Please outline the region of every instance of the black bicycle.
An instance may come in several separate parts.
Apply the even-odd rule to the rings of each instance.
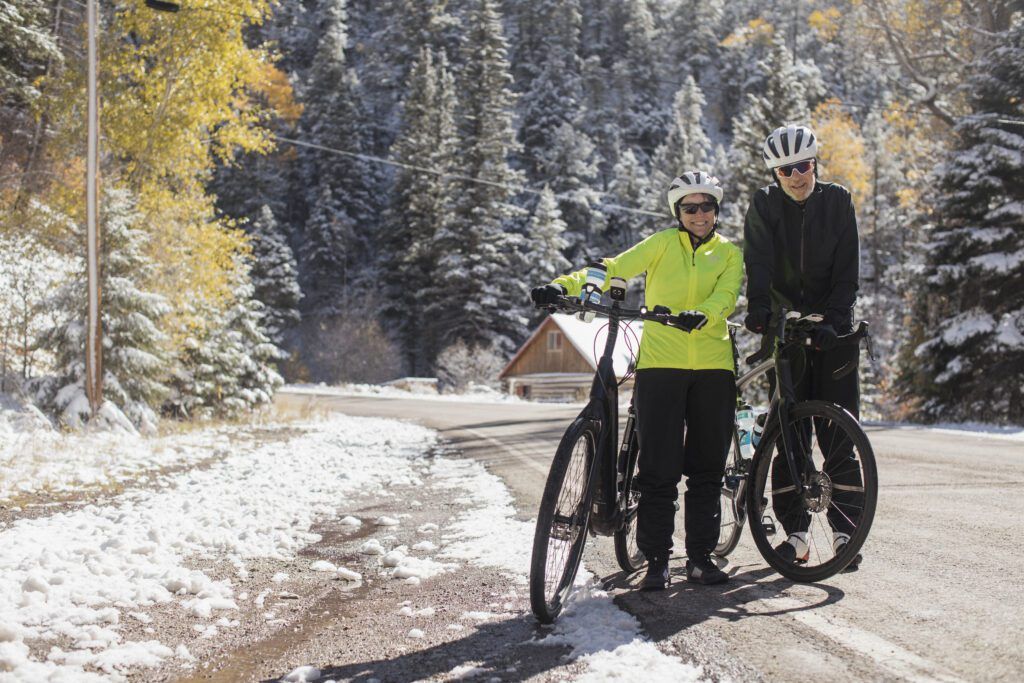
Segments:
[[[739,428],[734,433],[732,455],[727,464],[721,500],[722,524],[715,554],[723,558],[735,549],[748,519],[756,546],[768,564],[784,576],[798,582],[820,581],[842,571],[857,557],[871,527],[877,502],[877,471],[871,443],[856,418],[838,405],[823,401],[795,401],[793,367],[803,356],[795,350],[809,345],[822,316],[781,311],[762,340],[761,349],[746,360],[753,368],[737,380],[737,407],[748,403],[743,399],[758,378],[773,372],[775,378],[769,411],[760,419],[764,430],[751,457],[744,456]],[[838,345],[855,344],[868,337],[868,324],[862,321],[852,333],[838,338]],[[800,545],[795,563],[777,553],[778,544],[792,538]],[[856,370],[855,362],[834,371],[835,379]],[[736,357],[735,327],[729,327]]]
[[[622,308],[626,284],[621,278],[612,278],[610,285],[611,307],[564,296],[547,308],[550,312],[591,313],[608,318],[608,335],[592,385],[589,402],[565,432],[554,456],[539,508],[531,560],[530,593],[532,610],[541,623],[551,623],[561,611],[575,579],[585,546],[588,530],[595,535],[613,536],[616,560],[624,571],[632,572],[642,568],[645,558],[636,545],[636,518],[639,496],[634,486],[638,455],[635,412],[632,402],[629,407],[621,444],[618,448],[618,383],[613,368],[612,356],[619,334],[621,321],[642,320],[666,325],[687,332],[691,331],[680,316],[663,307],[632,309]]]

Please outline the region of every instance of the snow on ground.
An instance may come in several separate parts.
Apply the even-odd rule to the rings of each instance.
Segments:
[[[336,386],[305,384],[292,384],[285,387],[287,392],[342,396],[370,396],[386,398],[397,398],[451,402],[490,403],[524,403],[523,399],[484,387],[478,387],[473,391],[463,394],[440,394],[433,391],[413,391],[385,385],[351,384]]]
[[[236,580],[217,580],[185,566],[189,556],[225,558],[236,567],[238,583],[246,578],[245,562],[252,558],[290,559],[303,547],[320,539],[309,529],[319,519],[333,519],[349,493],[386,495],[390,484],[418,485],[412,464],[435,444],[435,433],[413,425],[376,419],[337,417],[325,422],[300,425],[304,433],[288,441],[266,444],[229,455],[207,467],[167,476],[163,489],[128,491],[106,507],[93,505],[36,519],[19,519],[0,532],[0,672],[4,681],[76,681],[109,680],[128,668],[153,666],[170,657],[186,658],[176,643],[123,641],[118,626],[127,614],[160,603],[173,603],[200,621],[229,615],[237,609]],[[93,435],[51,443],[52,447],[71,446],[62,458],[104,464],[125,453],[141,464],[164,456],[146,447],[161,442],[131,441],[126,451]],[[425,558],[408,558],[415,561],[403,570],[406,576],[433,575],[447,567]],[[44,662],[30,658],[27,639],[53,643]],[[211,431],[204,449],[208,454],[218,449],[223,435]],[[203,449],[202,433],[192,435],[193,447]],[[102,458],[90,450],[106,447],[114,450]],[[61,453],[51,453],[50,461],[60,461]],[[88,670],[98,670],[107,676],[89,675]],[[406,565],[398,560],[395,571]]]
[[[320,540],[310,529],[318,521],[339,518],[347,495],[387,495],[390,484],[420,485],[417,470],[437,443],[434,431],[389,420],[336,416],[323,421],[288,425],[291,437],[265,441],[237,440],[231,428],[199,430],[173,438],[142,438],[121,434],[61,435],[32,420],[13,429],[10,411],[2,411],[6,432],[0,462],[7,471],[1,492],[71,490],[83,484],[130,481],[134,473],[171,465],[203,465],[161,475],[156,488],[126,490],[103,505],[87,505],[46,517],[16,519],[0,535],[0,681],[115,681],[128,671],[172,661],[194,661],[185,642],[129,641],[121,635],[121,622],[147,620],[146,608],[173,604],[195,623],[197,637],[217,637],[217,624],[230,625],[241,601],[251,599],[242,588],[247,577],[246,563],[256,558],[292,559],[302,547]],[[439,457],[429,460],[429,480],[463,505],[463,512],[441,526],[423,523],[417,533],[438,539],[389,549],[373,538],[366,541],[362,552],[380,556],[380,565],[396,579],[417,583],[456,569],[461,561],[504,570],[511,585],[526,585],[534,524],[516,520],[512,497],[501,481],[472,460]],[[701,671],[659,650],[642,636],[637,620],[616,607],[585,570],[559,624],[539,645],[566,645],[586,668],[586,680],[613,680],[641,669],[665,680],[697,680]],[[218,580],[189,567],[189,558],[219,558],[235,568],[235,576]],[[361,580],[359,573],[321,561],[311,568],[347,581]],[[376,520],[381,530],[401,523],[400,515]],[[312,680],[313,667],[292,672],[292,680]],[[47,644],[42,660],[30,651],[27,642]]]
[[[48,420],[32,406],[4,409],[4,403],[0,404],[0,501],[8,500],[18,495],[45,492],[49,494],[74,492],[85,486],[99,486],[135,480],[139,472],[163,468],[188,466],[209,458],[220,457],[231,450],[233,437],[243,432],[241,427],[229,427],[161,438],[147,438],[123,432],[102,432],[66,434],[52,428]]]
[[[941,423],[930,425],[921,425],[906,423],[899,423],[880,421],[865,421],[865,425],[871,425],[900,430],[927,430],[932,432],[1019,442],[1024,442],[1024,426],[1002,426],[979,423]]]
[[[662,652],[642,634],[639,622],[632,616],[616,607],[608,595],[582,565],[574,589],[552,633],[538,642],[544,645],[566,645],[572,649],[571,658],[578,658],[587,668],[581,680],[591,682],[628,680],[642,670],[647,681],[702,681],[701,669]],[[510,581],[522,585],[527,584],[535,523],[516,520],[511,494],[500,480],[474,461],[438,459],[432,467],[432,478],[440,478],[449,489],[461,492],[476,505],[462,513],[446,529],[443,556],[507,570]]]

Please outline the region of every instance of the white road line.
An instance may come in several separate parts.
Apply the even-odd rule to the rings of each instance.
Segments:
[[[506,444],[475,429],[463,428],[462,430],[498,448],[511,454],[524,464],[541,475],[546,478],[548,474],[549,468],[540,464],[532,457],[527,453],[512,445]]]
[[[772,611],[785,611],[795,620],[847,648],[868,657],[880,668],[906,681],[941,681],[949,683],[963,683],[963,679],[947,669],[907,650],[875,634],[853,626],[839,619],[808,609],[808,605],[794,598],[776,597],[757,601]]]

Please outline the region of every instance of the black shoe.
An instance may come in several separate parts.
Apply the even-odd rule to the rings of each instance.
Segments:
[[[839,555],[843,550],[850,536],[838,532],[834,536],[833,547],[835,555]],[[850,572],[857,571],[864,557],[859,551],[848,565],[844,568],[843,572]]]
[[[729,581],[729,576],[716,565],[710,558],[710,556],[704,556],[694,559],[688,559],[686,565],[687,581],[707,585],[719,584]]]
[[[640,585],[640,590],[645,591],[655,591],[664,590],[667,586],[669,582],[669,574],[668,561],[667,557],[653,557],[649,559],[647,572]]]
[[[784,561],[791,564],[803,564],[807,562],[809,558],[809,547],[799,536],[791,535],[787,540],[781,543],[774,548],[775,553]],[[797,546],[801,546],[802,555],[798,556],[798,550]]]

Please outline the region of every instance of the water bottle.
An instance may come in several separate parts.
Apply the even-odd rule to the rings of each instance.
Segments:
[[[594,304],[600,304],[602,293],[601,287],[604,285],[607,271],[606,267],[601,262],[592,262],[587,266],[586,281],[581,291],[580,298],[581,303],[588,301]],[[594,311],[583,311],[576,314],[578,319],[588,323],[592,321],[596,315]]]
[[[751,435],[751,442],[753,449],[757,448],[761,439],[768,415],[767,411],[758,411],[756,415]]]
[[[751,406],[747,404],[743,404],[738,409],[736,413],[736,423],[739,440],[740,453],[743,458],[749,458],[753,456],[754,447],[752,444],[752,434],[755,427],[755,419],[754,412]]]

